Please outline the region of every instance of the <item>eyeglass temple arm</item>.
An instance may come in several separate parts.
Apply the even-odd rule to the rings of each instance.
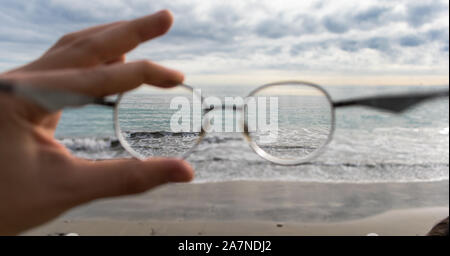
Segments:
[[[242,110],[243,108],[243,106],[229,105],[231,106],[226,105],[223,105],[219,106],[210,106],[209,108],[205,108],[203,109],[204,113],[205,114],[211,111],[216,109],[227,110],[231,110],[235,111]]]
[[[11,94],[19,94],[26,97],[45,108],[51,111],[59,110],[65,107],[78,106],[89,104],[93,104],[105,106],[110,107],[114,107],[117,102],[108,100],[105,98],[97,98],[66,91],[60,91],[37,89],[33,87],[23,87],[18,91],[12,83],[5,81],[0,80],[0,92]]]
[[[371,107],[377,109],[386,110],[395,113],[400,113],[408,109],[413,106],[422,102],[428,100],[441,97],[449,97],[449,90],[443,90],[441,91],[432,92],[426,93],[413,93],[394,95],[388,95],[371,97],[356,99],[346,100],[334,102],[333,105],[336,108],[342,107],[357,106],[364,106]]]
[[[92,104],[100,105],[108,107],[114,107],[116,106],[116,102],[114,101],[108,100],[104,98],[94,98],[94,100]]]
[[[12,84],[0,80],[0,92],[8,93],[12,93],[13,92],[13,88]]]

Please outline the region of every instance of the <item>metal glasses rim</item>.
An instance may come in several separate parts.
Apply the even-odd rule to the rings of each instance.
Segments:
[[[133,149],[123,136],[122,133],[118,116],[119,116],[119,109],[118,107],[122,98],[125,93],[118,94],[118,98],[114,107],[114,111],[113,120],[115,133],[120,143],[125,149],[129,153],[135,158],[140,160],[144,160],[148,158],[137,152]],[[205,132],[203,128],[203,123],[201,129],[199,136],[196,141],[196,142],[190,149],[179,156],[173,156],[178,157],[182,159],[186,159],[194,150],[203,139],[205,135]],[[187,89],[192,92],[194,92],[194,88],[185,84],[181,84],[177,86],[180,86]],[[203,102],[203,97],[200,96],[202,104]]]
[[[335,128],[335,110],[333,106],[333,102],[327,91],[320,86],[316,84],[304,81],[290,80],[292,81],[284,81],[268,83],[258,87],[251,91],[246,97],[250,97],[254,95],[259,91],[271,86],[294,85],[304,85],[313,87],[321,91],[326,96],[327,100],[330,105],[332,121],[331,124],[331,128],[327,140],[317,149],[303,158],[289,159],[280,158],[269,154],[256,144],[256,143],[251,137],[247,129],[245,129],[246,124],[243,118],[241,118],[241,123],[243,130],[242,134],[251,148],[257,155],[266,160],[273,163],[286,166],[306,163],[315,158],[322,153],[325,148],[332,140]],[[142,160],[144,160],[148,158],[137,152],[133,149],[125,139],[122,134],[118,117],[119,113],[118,107],[124,94],[125,93],[119,94],[119,95],[114,108],[114,126],[116,135],[119,141],[126,151],[136,158]],[[204,138],[206,134],[204,127],[206,120],[203,120],[199,137],[194,145],[180,156],[181,159],[186,159],[191,154]],[[186,84],[179,84],[184,88],[188,89],[189,91],[194,92],[194,88]],[[202,106],[204,101],[203,96],[200,96]]]
[[[261,148],[256,143],[251,137],[248,131],[248,129],[244,129],[243,134],[248,143],[255,153],[264,159],[277,164],[287,166],[304,164],[309,162],[313,159],[322,154],[327,145],[331,142],[335,129],[335,111],[332,99],[328,92],[325,89],[318,85],[313,83],[302,81],[297,81],[285,81],[275,82],[263,85],[258,87],[250,92],[250,94],[246,97],[254,96],[258,92],[264,89],[272,86],[295,85],[304,85],[313,87],[321,91],[326,97],[331,110],[331,128],[326,141],[317,149],[312,152],[305,157],[301,158],[286,159],[274,156],[268,153]],[[241,119],[241,124],[245,127],[247,125],[243,119]]]

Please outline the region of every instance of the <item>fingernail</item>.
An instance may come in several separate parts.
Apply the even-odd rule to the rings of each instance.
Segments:
[[[170,176],[170,180],[173,182],[185,182],[189,181],[193,179],[193,171],[191,167],[189,165],[182,161],[181,160],[178,164],[177,162],[177,167],[172,169],[172,171]]]
[[[165,9],[159,11],[155,14],[158,16],[172,16],[171,12],[169,10]]]
[[[168,80],[166,81],[165,81],[163,85],[166,87],[171,87],[176,86],[181,84],[177,81],[173,80]]]
[[[171,78],[168,79],[163,82],[164,86],[170,87],[182,84],[184,80],[184,75],[182,73],[175,71],[173,72],[176,72],[176,75],[172,75]]]

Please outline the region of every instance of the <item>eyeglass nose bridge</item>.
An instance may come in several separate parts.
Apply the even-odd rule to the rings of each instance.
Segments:
[[[245,103],[243,104],[229,104],[231,105],[224,104],[216,105],[212,105],[208,107],[205,107],[201,110],[203,111],[202,118],[202,130],[205,134],[206,133],[210,132],[211,119],[210,115],[207,114],[214,111],[222,111],[222,112],[231,110],[234,113],[240,112],[241,113],[240,118],[236,121],[238,126],[240,126],[242,130],[235,131],[237,132],[246,133],[248,130],[245,125],[244,118]]]
[[[240,106],[242,105],[237,106],[236,104],[231,105],[227,105],[223,104],[222,103],[220,111],[221,109],[222,111],[227,110],[239,111],[243,111],[244,109],[244,105]],[[203,108],[204,114],[205,114],[214,110],[220,110],[216,108],[216,107],[211,106],[208,108]]]

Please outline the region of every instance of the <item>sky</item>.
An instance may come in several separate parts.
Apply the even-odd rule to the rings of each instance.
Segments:
[[[187,83],[195,85],[256,85],[283,80],[304,80],[325,85],[449,85],[449,1],[435,0],[408,1],[402,0],[294,1],[280,0],[276,1],[266,0],[215,1],[211,0],[77,0],[0,0],[0,72],[31,61],[39,56],[64,34],[91,26],[112,21],[133,19],[163,9],[170,9],[176,18],[173,27],[165,36],[142,45],[127,56],[128,60],[149,59],[185,72]]]

